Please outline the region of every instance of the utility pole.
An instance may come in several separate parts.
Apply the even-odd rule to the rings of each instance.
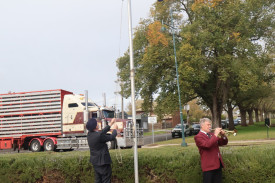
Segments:
[[[103,99],[104,103],[103,101],[103,106],[106,107],[106,95],[107,94],[103,93]]]
[[[186,141],[185,143],[184,128],[183,115],[182,110],[181,99],[180,92],[179,77],[178,70],[177,57],[176,53],[175,38],[175,30],[173,20],[172,9],[171,7],[170,13],[172,25],[173,44],[175,60],[176,71],[177,81],[178,94],[179,102],[180,117],[182,132],[182,141],[181,146],[186,147],[187,145]]]
[[[124,97],[123,92],[123,81],[118,78],[115,82],[120,86],[120,91],[116,91],[115,94],[120,94],[121,96],[121,111],[122,119],[124,119],[124,100],[123,95]]]
[[[185,143],[184,129],[184,125],[182,109],[181,99],[180,92],[179,77],[178,70],[177,57],[176,53],[175,36],[175,29],[173,19],[173,10],[171,6],[170,11],[171,21],[171,25],[172,26],[168,25],[167,26],[172,29],[173,43],[174,53],[175,61],[176,73],[177,81],[178,95],[179,105],[180,119],[182,131],[182,141],[181,146],[186,147],[187,145],[186,141]],[[158,0],[158,2],[162,2],[164,0]],[[162,28],[163,32],[165,29],[166,28]]]
[[[123,92],[121,91],[122,92],[121,97],[121,107],[122,119],[124,119],[124,105]]]

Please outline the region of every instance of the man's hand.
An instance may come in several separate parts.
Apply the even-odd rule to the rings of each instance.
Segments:
[[[225,131],[223,130],[221,130],[220,134],[223,136],[225,136]]]
[[[116,122],[116,118],[113,118],[109,124],[109,126],[111,126]]]
[[[117,130],[118,130],[118,125],[115,123],[113,128]]]
[[[214,134],[216,137],[221,133],[222,128],[216,128]]]
[[[221,133],[221,138],[222,136],[225,140],[227,137],[224,130],[221,130],[220,135]]]

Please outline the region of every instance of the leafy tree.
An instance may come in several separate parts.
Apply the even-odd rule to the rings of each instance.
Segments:
[[[137,110],[141,110],[142,108],[142,103],[145,101],[141,100],[137,100],[135,101],[136,109]],[[132,115],[132,104],[130,101],[127,106],[127,114]]]
[[[270,36],[268,29],[272,24],[272,14],[260,12],[264,9],[269,9],[270,3],[262,1],[222,1],[220,0],[206,1],[201,0],[196,2],[191,6],[194,13],[194,19],[193,23],[184,27],[181,32],[183,39],[181,47],[179,51],[181,58],[180,72],[184,76],[183,81],[192,84],[192,88],[205,102],[211,110],[214,126],[218,126],[220,119],[223,106],[229,95],[233,82],[236,82],[241,92],[242,91],[248,90],[258,83],[258,79],[255,73],[266,66],[268,62],[262,62],[261,57],[265,54],[261,52],[261,46],[255,41]]]
[[[171,33],[172,28],[168,26],[174,25],[173,28],[176,33],[176,47],[178,58],[179,74],[182,100],[184,104],[193,98],[200,97],[211,110],[214,127],[219,126],[223,107],[228,98],[235,97],[236,92],[240,96],[252,91],[255,85],[264,84],[261,74],[263,69],[265,69],[270,60],[259,41],[264,40],[266,49],[272,48],[272,42],[274,31],[274,1],[270,0],[176,0],[171,1],[165,0],[161,3],[155,3],[152,8],[150,18],[141,21],[135,32],[134,41],[134,57],[136,72],[136,90],[137,95],[144,99],[143,108],[149,112],[152,108],[154,99],[157,103],[156,112],[162,115],[170,114],[178,108],[178,93],[177,89],[173,48]],[[118,59],[117,63],[119,70],[118,76],[125,81],[125,89],[126,97],[130,95],[129,74],[129,55],[127,51],[124,56]],[[173,9],[173,22],[171,22],[170,13],[170,9]],[[164,22],[167,31],[163,31],[161,22]],[[243,102],[247,100],[240,100]]]
[[[203,116],[207,116],[207,115],[200,105],[199,106],[199,102],[198,99],[195,99],[187,103],[190,105],[190,109],[189,114],[190,122],[199,122],[199,121]]]

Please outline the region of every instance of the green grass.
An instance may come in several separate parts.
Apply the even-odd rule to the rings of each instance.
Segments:
[[[244,127],[240,126],[241,125],[236,126],[237,132],[237,136],[229,135],[229,138],[228,136],[229,141],[241,141],[250,140],[267,139],[267,128],[268,127],[264,126],[264,122],[259,122],[249,126]],[[160,142],[157,144],[179,144],[182,142],[182,138],[176,138],[176,139]],[[269,137],[269,139],[275,139],[275,127],[272,127],[268,129]],[[186,143],[195,143],[194,140],[194,136],[189,136],[191,137],[185,137]],[[273,123],[271,124],[275,124],[275,120],[271,122]]]
[[[253,125],[245,127],[240,126],[236,126],[236,128],[238,131],[237,135],[235,137],[233,136],[229,136],[229,140],[250,140],[263,139],[267,139],[267,130],[268,128],[269,138],[275,138],[275,127],[267,128],[264,124],[263,122],[258,122],[260,123],[256,123]]]
[[[51,152],[29,153],[0,154],[0,182],[7,183],[13,182],[20,183],[27,183],[58,182],[79,183],[94,182],[94,176],[93,169],[89,161],[89,151],[74,151],[72,152]],[[198,150],[194,144],[183,147],[180,146],[182,139],[177,139],[166,141],[169,144],[179,144],[175,146],[167,146],[155,148],[144,148],[138,149],[139,173],[139,183],[149,183],[153,182],[162,183],[196,183],[202,182],[202,172],[200,166],[200,158]],[[244,142],[243,144],[231,144],[220,148],[226,167],[223,171],[223,182],[228,183],[240,182],[245,183],[256,183],[275,182],[275,143],[271,141],[271,144],[248,144]],[[113,162],[112,167],[113,172],[112,177],[112,183],[130,183],[134,182],[134,161],[132,149],[110,150]],[[266,139],[266,129],[261,122],[254,125],[246,127],[237,126],[238,134],[236,137],[230,136],[229,141]],[[186,137],[186,143],[192,143],[194,136]],[[273,127],[269,130],[271,139],[275,137]],[[122,164],[118,163],[117,157],[121,154],[122,158]]]
[[[79,182],[84,183],[89,182],[93,182],[93,169],[89,162],[89,151],[73,151],[75,152],[45,153],[47,152],[35,153],[5,154],[0,154],[0,178],[1,182],[27,182],[62,182],[75,183]],[[152,149],[142,148],[138,150],[139,160],[139,179],[140,183],[148,183],[152,182],[165,183],[173,183],[177,182],[184,183],[198,183],[202,181],[202,172],[200,166],[199,154],[196,146],[181,147],[179,146],[168,146]],[[275,146],[265,145],[239,146],[230,146],[222,147],[221,150],[226,167],[223,171],[223,181],[226,183],[236,182],[249,183],[256,183],[273,182],[275,179],[275,163],[273,163],[275,156]],[[122,164],[118,163],[116,156],[120,152],[117,150],[110,150],[113,161],[112,168],[112,182],[126,183],[130,183],[134,182],[134,162],[132,149],[121,150],[122,160]]]

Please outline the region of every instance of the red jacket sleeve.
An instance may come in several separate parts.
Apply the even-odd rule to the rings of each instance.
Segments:
[[[228,139],[226,136],[224,140],[224,137],[220,137],[222,138],[219,138],[218,142],[219,146],[227,145],[228,141]]]

